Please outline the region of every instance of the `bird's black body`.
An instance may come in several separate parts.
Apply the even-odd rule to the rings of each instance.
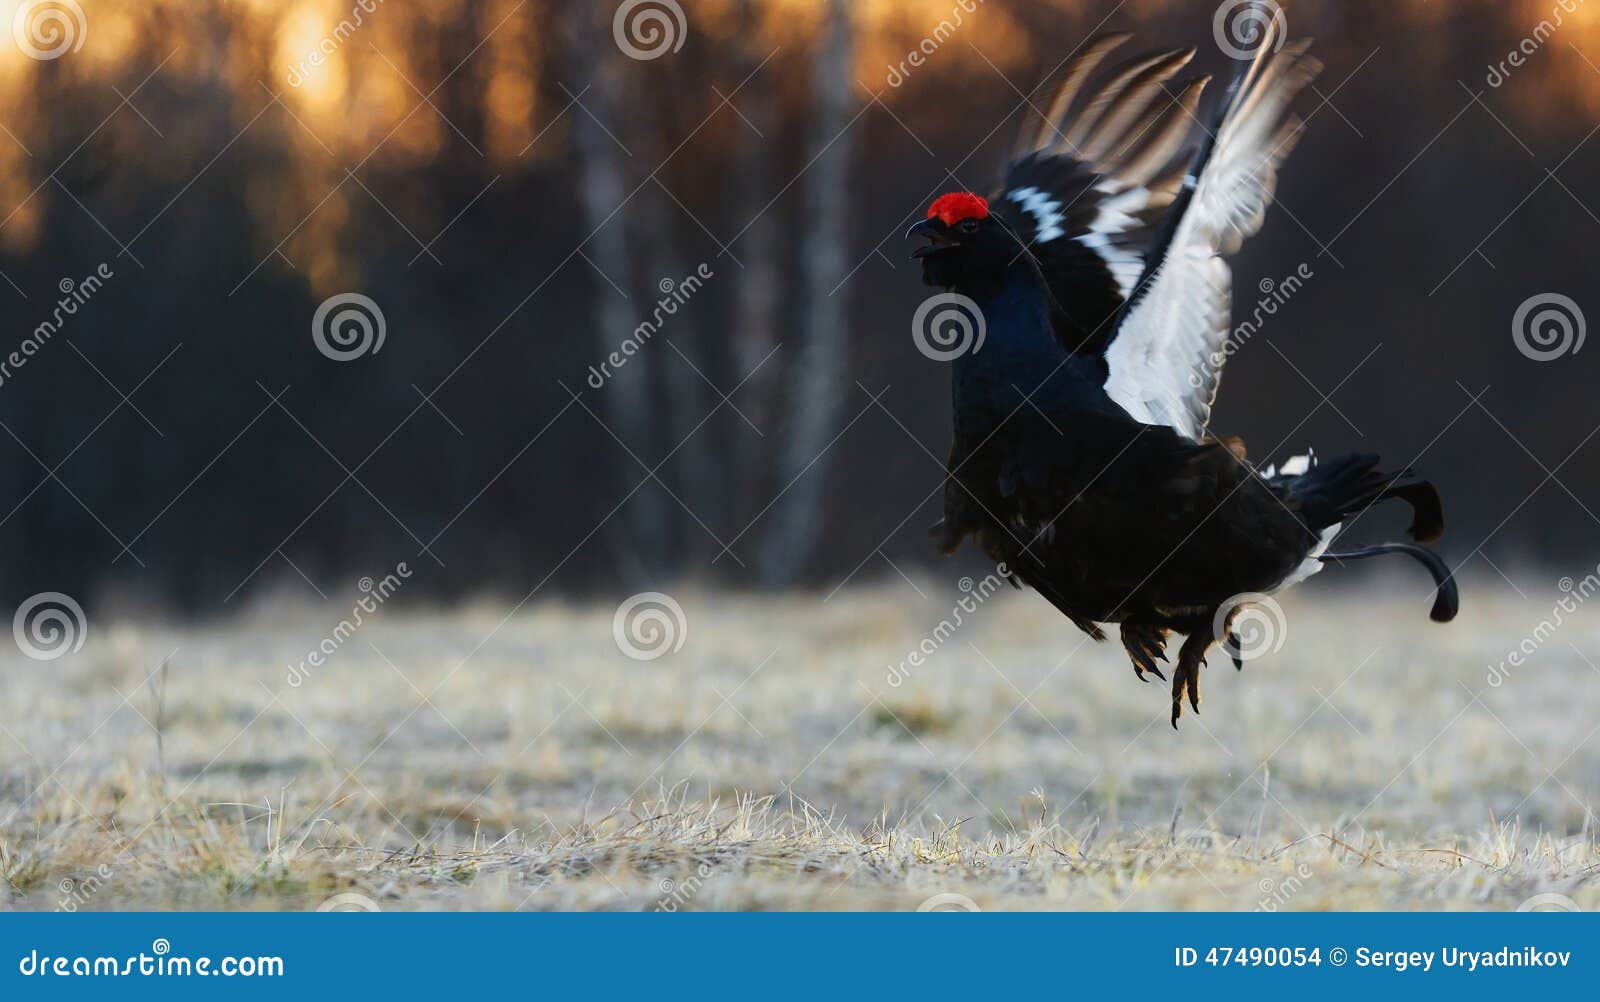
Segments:
[[[1212,147],[1207,141],[1193,163],[1188,185],[1155,181],[1114,218],[1129,220],[1115,235],[1143,249],[1138,288],[1117,287],[1109,265],[1127,263],[1118,248],[1103,251],[1106,214],[1073,219],[1077,199],[1115,199],[1115,186],[1083,159],[1030,153],[1013,166],[1007,185],[1028,182],[994,213],[975,195],[945,196],[916,228],[932,241],[919,251],[927,282],[966,297],[981,316],[982,344],[952,361],[954,437],[945,486],[945,517],[934,533],[946,553],[968,538],[1098,640],[1101,623],[1117,623],[1138,675],[1158,669],[1169,630],[1187,635],[1173,678],[1173,723],[1185,692],[1197,710],[1199,668],[1211,643],[1230,638],[1239,598],[1270,592],[1314,571],[1319,561],[1403,551],[1425,562],[1439,586],[1434,619],[1455,614],[1455,587],[1439,558],[1408,543],[1339,555],[1324,552],[1337,527],[1385,498],[1400,497],[1414,508],[1412,535],[1426,541],[1443,530],[1437,495],[1428,483],[1377,471],[1377,456],[1361,454],[1264,474],[1244,462],[1242,444],[1215,441],[1184,408],[1206,415],[1218,375],[1201,364],[1189,378],[1194,394],[1162,384],[1142,395],[1130,372],[1160,383],[1162,365],[1194,348],[1177,337],[1160,343],[1161,326],[1202,328],[1183,315],[1182,261],[1168,266],[1168,252],[1200,261],[1209,247],[1194,230],[1179,227]],[[1136,63],[1119,75],[1125,84],[1174,70],[1188,59],[1169,56]],[[1254,123],[1231,124],[1237,84],[1219,113],[1216,131],[1226,142]],[[1286,84],[1286,72],[1266,65],[1254,85]],[[1192,310],[1217,326],[1203,286]],[[1147,285],[1158,316],[1137,316]],[[1053,169],[1061,180],[1056,190],[1032,186]],[[1304,46],[1290,52],[1292,69]]]
[[[1393,478],[1370,474],[1377,457],[1359,455],[1316,468],[1301,477],[1261,478],[1222,444],[1192,442],[1167,427],[1136,422],[1105,393],[1099,359],[1068,353],[1048,327],[1049,296],[1031,258],[1024,253],[1009,270],[1007,281],[990,297],[975,300],[986,318],[986,346],[953,361],[954,440],[945,500],[944,542],[972,534],[986,552],[1072,617],[1083,622],[1133,622],[1187,633],[1209,624],[1217,608],[1232,595],[1275,589],[1308,557],[1324,530],[1338,523],[1353,503],[1367,504],[1371,489]]]

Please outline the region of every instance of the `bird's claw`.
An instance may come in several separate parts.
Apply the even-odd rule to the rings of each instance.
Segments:
[[[1191,635],[1185,642],[1180,652],[1171,687],[1172,706],[1171,711],[1171,723],[1175,730],[1183,711],[1183,702],[1186,695],[1192,711],[1198,714],[1201,700],[1199,685],[1200,670],[1206,663],[1204,655],[1211,642],[1209,633]]]
[[[1151,657],[1148,651],[1142,650],[1136,653],[1130,651],[1130,655],[1136,675],[1142,681],[1148,681],[1145,675],[1145,670],[1150,672],[1165,682],[1167,678]]]
[[[1124,623],[1121,632],[1123,643],[1132,663],[1137,678],[1141,681],[1148,681],[1144,672],[1149,671],[1164,682],[1168,679],[1157,664],[1157,660],[1164,662],[1168,660],[1159,640],[1160,634],[1155,634],[1156,639],[1146,632]]]

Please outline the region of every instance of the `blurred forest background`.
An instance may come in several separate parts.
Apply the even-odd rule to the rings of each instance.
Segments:
[[[681,0],[682,24],[659,3],[672,46],[634,59],[614,37],[615,3],[583,0],[47,0],[71,44],[48,59],[27,53],[16,37],[41,0],[8,0],[0,49],[0,293],[7,320],[0,385],[0,581],[11,600],[46,589],[214,611],[280,584],[329,589],[409,563],[408,597],[636,587],[685,577],[736,586],[838,583],[926,563],[948,425],[948,372],[915,350],[909,318],[925,294],[900,234],[942,190],[993,187],[1018,128],[1049,101],[1044,79],[1092,32],[1134,29],[1140,46],[1197,45],[1197,68],[1226,74],[1232,63],[1212,41],[1216,3],[1094,0]],[[1231,364],[1214,426],[1244,436],[1256,451],[1374,449],[1439,481],[1450,512],[1446,557],[1501,567],[1592,562],[1599,536],[1594,349],[1539,363],[1516,350],[1511,319],[1528,296],[1556,291],[1595,311],[1590,249],[1600,232],[1600,5],[1552,0],[1297,1],[1286,6],[1292,36],[1313,35],[1327,69],[1303,104],[1311,128],[1283,174],[1279,206],[1236,262],[1236,319],[1250,313],[1258,284],[1307,267],[1314,275]],[[311,329],[320,304],[340,292],[369,296],[385,316],[382,350],[339,362],[318,351]],[[1563,5],[1562,24],[1494,85],[1489,73]],[[666,298],[675,310],[620,368],[606,362]],[[951,20],[960,20],[914,68],[900,65]]]

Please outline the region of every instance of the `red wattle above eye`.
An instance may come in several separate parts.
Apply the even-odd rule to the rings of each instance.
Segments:
[[[976,221],[986,218],[989,213],[987,199],[970,192],[953,192],[941,196],[932,203],[927,214],[928,218],[938,218],[948,226],[954,226],[966,220]]]

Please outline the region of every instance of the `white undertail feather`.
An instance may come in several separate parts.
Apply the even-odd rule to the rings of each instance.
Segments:
[[[1282,581],[1269,591],[1275,592],[1282,590],[1302,581],[1321,570],[1323,565],[1320,559],[1342,528],[1342,522],[1321,530],[1319,541],[1300,564]],[[1301,476],[1317,464],[1314,449],[1309,449],[1306,453],[1289,457],[1280,468],[1272,463],[1258,472],[1265,480],[1277,476]]]
[[[1286,476],[1299,476],[1305,474],[1316,463],[1314,450],[1308,449],[1307,453],[1290,457],[1282,464],[1281,473]]]
[[[1280,591],[1300,582],[1319,572],[1323,566],[1323,562],[1319,559],[1326,551],[1342,528],[1342,523],[1338,523],[1323,530],[1319,535],[1319,540],[1304,560],[1281,582],[1269,591],[1274,592]]]

